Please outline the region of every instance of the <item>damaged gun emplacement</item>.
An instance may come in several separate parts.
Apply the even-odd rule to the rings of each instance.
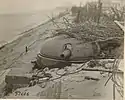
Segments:
[[[39,67],[43,68],[46,67],[53,68],[57,67],[59,68],[64,67],[70,64],[75,63],[83,63],[89,61],[87,60],[96,59],[104,59],[107,57],[101,57],[100,54],[105,50],[113,51],[117,48],[121,46],[124,40],[123,38],[112,38],[104,40],[91,42],[85,43],[84,43],[73,38],[70,38],[64,39],[63,36],[61,37],[56,37],[52,39],[48,40],[42,45],[40,53],[37,55],[37,59],[36,62],[38,69]],[[111,59],[114,57],[109,57],[107,58]]]

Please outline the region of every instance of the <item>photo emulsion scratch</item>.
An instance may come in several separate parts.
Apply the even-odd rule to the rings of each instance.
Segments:
[[[87,99],[87,100],[91,99],[98,100],[96,99],[105,100],[123,100],[124,96],[124,46],[125,18],[125,0],[0,0],[0,98],[3,99]]]

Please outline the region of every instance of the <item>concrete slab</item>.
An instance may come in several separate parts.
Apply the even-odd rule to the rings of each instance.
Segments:
[[[11,70],[8,74],[7,76],[6,74],[5,82],[8,84],[29,84],[30,81],[32,77],[32,75],[30,74],[25,73],[25,71],[21,68],[15,68],[11,69]]]

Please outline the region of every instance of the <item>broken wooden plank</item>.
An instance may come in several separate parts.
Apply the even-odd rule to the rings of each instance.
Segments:
[[[112,73],[116,72],[114,73],[120,73],[124,74],[124,72],[118,70],[118,71],[109,70],[105,69],[100,69],[88,68],[82,68],[83,71],[100,71],[105,72]]]
[[[121,25],[119,21],[113,21],[117,24],[115,25],[119,25],[117,26],[125,32],[125,26]]]

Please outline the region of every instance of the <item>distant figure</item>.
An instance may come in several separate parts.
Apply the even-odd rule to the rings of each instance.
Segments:
[[[27,54],[28,50],[28,47],[27,46],[25,48]]]

